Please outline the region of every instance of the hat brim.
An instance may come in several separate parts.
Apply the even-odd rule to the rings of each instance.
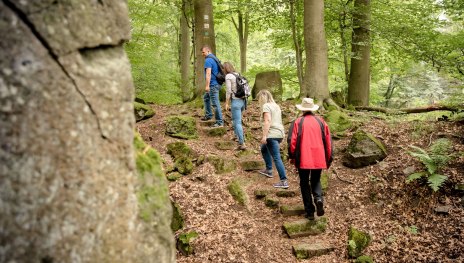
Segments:
[[[307,108],[302,106],[301,104],[297,104],[296,107],[301,111],[317,111],[319,109],[319,105],[315,105],[311,108]]]

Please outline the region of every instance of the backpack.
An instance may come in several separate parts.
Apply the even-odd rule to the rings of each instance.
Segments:
[[[219,85],[222,85],[225,81],[225,79],[224,68],[222,64],[216,56],[212,55],[207,57],[214,59],[218,66],[218,72],[215,76],[217,81]]]
[[[235,97],[239,98],[243,98],[245,99],[251,95],[251,90],[247,79],[243,76],[237,73],[232,73],[236,78],[236,87],[237,89],[235,93],[234,92]]]

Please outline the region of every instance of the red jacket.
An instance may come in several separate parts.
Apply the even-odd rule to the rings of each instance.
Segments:
[[[307,169],[323,169],[327,168],[327,163],[326,159],[332,159],[332,142],[329,128],[323,119],[310,114],[307,114],[296,119],[293,125],[291,136],[288,140],[289,154],[290,158],[295,158],[295,152],[300,121],[304,118],[300,142],[301,147],[300,158],[300,165],[296,168]],[[319,119],[323,125],[325,135],[326,147],[326,151],[324,149],[324,144],[323,144],[321,127],[319,123],[315,118]],[[327,158],[326,156],[326,152],[327,150]]]

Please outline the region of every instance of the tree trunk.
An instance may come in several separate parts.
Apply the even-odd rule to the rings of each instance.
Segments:
[[[414,108],[406,108],[392,109],[379,107],[361,106],[355,106],[355,109],[358,110],[373,111],[382,112],[388,114],[398,114],[421,113],[433,111],[449,111],[456,112],[461,111],[464,107],[464,105],[453,106],[439,105],[433,105],[431,106],[422,107]]]
[[[247,51],[247,43],[249,31],[249,16],[247,11],[246,10],[244,15],[239,9],[238,12],[238,21],[236,21],[232,16],[232,21],[238,34],[239,39],[240,55],[240,65],[241,71],[244,75],[247,69],[246,64],[247,66],[247,57],[246,59]]]
[[[389,84],[386,92],[384,96],[385,98],[385,107],[389,107],[390,99],[391,99],[395,88],[395,84],[396,78],[395,74],[391,74]]]
[[[204,92],[205,83],[204,68],[204,58],[201,53],[201,47],[208,44],[211,48],[213,53],[216,55],[216,51],[214,30],[213,9],[212,0],[193,0],[194,6],[194,42],[195,64],[195,81],[196,79],[195,88],[195,97],[201,96]]]
[[[318,100],[318,104],[322,104],[322,101],[330,97],[328,86],[328,57],[327,44],[325,36],[324,23],[324,0],[304,0],[304,37],[306,56],[306,68],[304,80],[304,89],[300,93],[300,97],[312,97]]]
[[[299,31],[299,26],[297,25],[296,18],[298,16],[299,6],[299,0],[290,0],[290,16],[292,32],[292,38],[294,43],[296,59],[296,63],[298,82],[301,91],[303,87],[303,82],[304,78],[303,73],[303,67],[302,54],[303,50],[301,47],[301,35]]]
[[[348,0],[346,4],[344,5],[344,9],[339,18],[339,22],[341,41],[341,45],[343,57],[344,68],[345,76],[345,80],[348,85],[349,79],[349,75],[350,73],[348,61],[349,54],[347,41],[345,36],[345,32],[347,27],[346,23],[347,7],[350,2],[352,2],[352,0]],[[345,89],[343,93],[344,93],[345,98],[347,95],[347,89]]]
[[[348,86],[348,104],[356,106],[366,106],[369,104],[370,80],[370,0],[355,0],[354,4],[355,10],[353,16],[352,54],[350,76]]]
[[[180,61],[181,79],[181,83],[182,101],[187,102],[191,97],[190,67],[191,63],[190,58],[190,49],[189,20],[191,12],[190,4],[190,0],[182,0],[182,7],[180,21]]]

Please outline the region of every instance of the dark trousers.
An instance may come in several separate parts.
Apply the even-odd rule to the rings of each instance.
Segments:
[[[313,215],[315,211],[315,207],[313,203],[313,198],[315,200],[322,199],[322,189],[321,185],[320,180],[322,169],[298,169],[300,181],[300,187],[303,201],[305,210],[308,215]]]

